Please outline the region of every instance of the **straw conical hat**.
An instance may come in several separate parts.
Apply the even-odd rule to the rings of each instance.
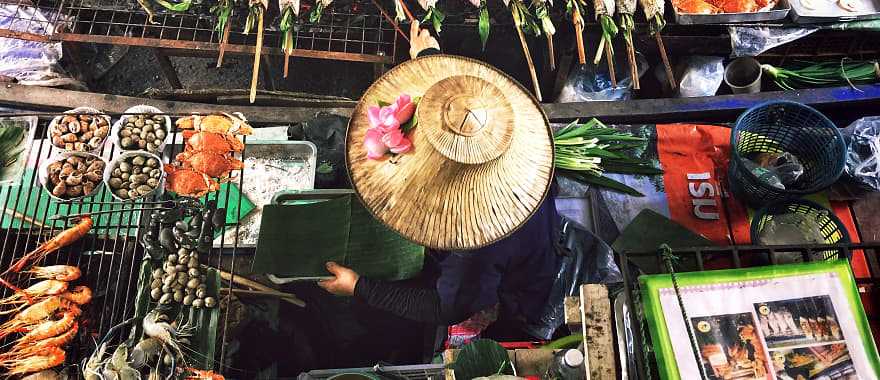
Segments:
[[[404,62],[383,75],[369,88],[353,111],[346,139],[346,156],[349,175],[354,188],[368,210],[380,221],[403,236],[424,246],[446,250],[475,249],[492,243],[514,232],[532,215],[547,194],[553,173],[553,155],[552,136],[548,120],[533,97],[513,79],[489,65],[467,58],[443,55],[433,55]],[[409,152],[377,160],[367,158],[364,142],[366,132],[370,127],[367,110],[380,102],[392,103],[401,93],[421,98],[417,110],[418,126],[407,134],[414,147]]]

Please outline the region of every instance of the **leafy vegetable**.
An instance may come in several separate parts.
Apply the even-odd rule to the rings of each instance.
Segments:
[[[0,169],[10,166],[18,160],[18,156],[25,147],[20,143],[25,139],[26,129],[16,125],[4,125],[0,127]]]
[[[282,49],[286,54],[290,55],[295,47],[295,39],[293,35],[293,25],[295,21],[294,12],[292,8],[286,7],[283,11],[282,18],[280,22],[279,28],[282,33]]]
[[[316,1],[315,7],[313,9],[309,16],[309,22],[314,24],[320,21],[323,11],[325,7],[324,3],[321,1]]]
[[[478,30],[481,42],[482,48],[484,51],[489,36],[490,30],[490,19],[487,5],[486,0],[480,0],[479,15]]]
[[[529,11],[528,7],[520,0],[511,0],[509,5],[513,16],[514,24],[518,27],[522,28],[523,31],[537,36],[541,35],[541,29],[535,16],[531,13]]]
[[[184,12],[188,10],[192,4],[192,0],[186,0],[182,2],[178,3],[172,3],[168,1],[164,0],[154,0],[159,4],[165,8],[172,11],[177,12]]]
[[[248,34],[253,28],[256,22],[260,15],[263,11],[262,5],[254,5],[249,8],[249,13],[246,20],[245,25],[243,32],[244,34]]]
[[[450,365],[455,373],[455,378],[459,380],[469,380],[478,377],[489,376],[499,374],[513,374],[512,367],[507,351],[495,341],[487,339],[479,339],[471,342],[462,347],[456,358],[455,362]]]
[[[422,21],[422,23],[429,22],[431,23],[434,29],[438,34],[441,32],[442,24],[445,19],[445,15],[442,11],[435,7],[430,7]]]
[[[775,67],[768,64],[761,65],[763,71],[769,75],[779,87],[786,90],[847,85],[851,85],[863,83],[874,83],[880,81],[880,64],[876,61],[860,61],[845,58],[839,61],[835,61],[816,63],[801,63],[788,68]]]
[[[584,124],[580,124],[576,121],[558,131],[554,135],[555,157],[555,165],[562,175],[580,182],[608,188],[635,196],[644,196],[640,192],[626,185],[604,176],[605,172],[629,174],[654,175],[661,174],[664,172],[653,166],[653,162],[629,157],[623,154],[625,149],[640,148],[645,147],[646,139],[617,131],[616,129],[607,127],[597,119],[592,119]]]
[[[571,348],[575,347],[583,341],[584,337],[582,334],[574,334],[551,341],[540,348],[547,349],[556,349]]]
[[[613,45],[612,41],[618,32],[617,26],[609,15],[601,15],[599,19],[602,29],[602,37],[594,60],[594,64],[598,64],[602,58],[602,54],[606,45],[609,46],[609,52],[612,56],[608,56],[609,63],[613,56]]]

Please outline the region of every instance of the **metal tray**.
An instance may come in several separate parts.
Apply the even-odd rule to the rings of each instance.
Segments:
[[[827,0],[813,0],[811,3],[815,4],[815,9],[808,9],[802,5],[802,0],[791,0],[791,9],[792,19],[797,23],[816,23],[846,21],[874,19],[880,18],[880,0],[850,0],[862,4],[863,11],[857,12],[850,12],[845,10],[839,6],[837,1]]]
[[[780,20],[786,18],[791,8],[787,0],[779,0],[773,9],[766,11],[743,13],[694,14],[679,13],[675,6],[670,3],[675,14],[675,19],[678,24],[717,24],[747,22],[755,22],[776,20]],[[818,1],[828,1],[826,0],[815,0]]]

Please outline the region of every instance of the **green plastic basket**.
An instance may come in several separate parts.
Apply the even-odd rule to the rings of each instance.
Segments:
[[[751,242],[758,245],[758,238],[765,225],[776,216],[793,213],[802,214],[815,219],[822,234],[822,244],[850,243],[850,238],[846,228],[833,212],[811,201],[800,199],[796,200],[779,202],[761,209],[754,215],[750,227]],[[814,253],[824,260],[831,260],[840,258],[839,249],[831,249]]]

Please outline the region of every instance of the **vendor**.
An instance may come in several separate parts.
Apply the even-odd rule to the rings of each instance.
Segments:
[[[359,276],[355,271],[333,262],[326,263],[327,270],[335,277],[319,283],[320,287],[336,295],[353,296],[371,306],[411,320],[442,326],[455,325],[477,315],[468,326],[490,324],[498,315],[498,321],[489,330],[495,339],[528,339],[522,328],[537,321],[545,305],[554,280],[559,260],[556,250],[557,226],[559,220],[551,190],[517,231],[476,250],[428,250],[425,272],[434,272],[433,286],[428,288],[409,287]],[[414,21],[411,28],[411,57],[421,57],[439,53],[439,44],[426,29],[421,29]],[[549,177],[545,176],[542,180],[549,184]]]

